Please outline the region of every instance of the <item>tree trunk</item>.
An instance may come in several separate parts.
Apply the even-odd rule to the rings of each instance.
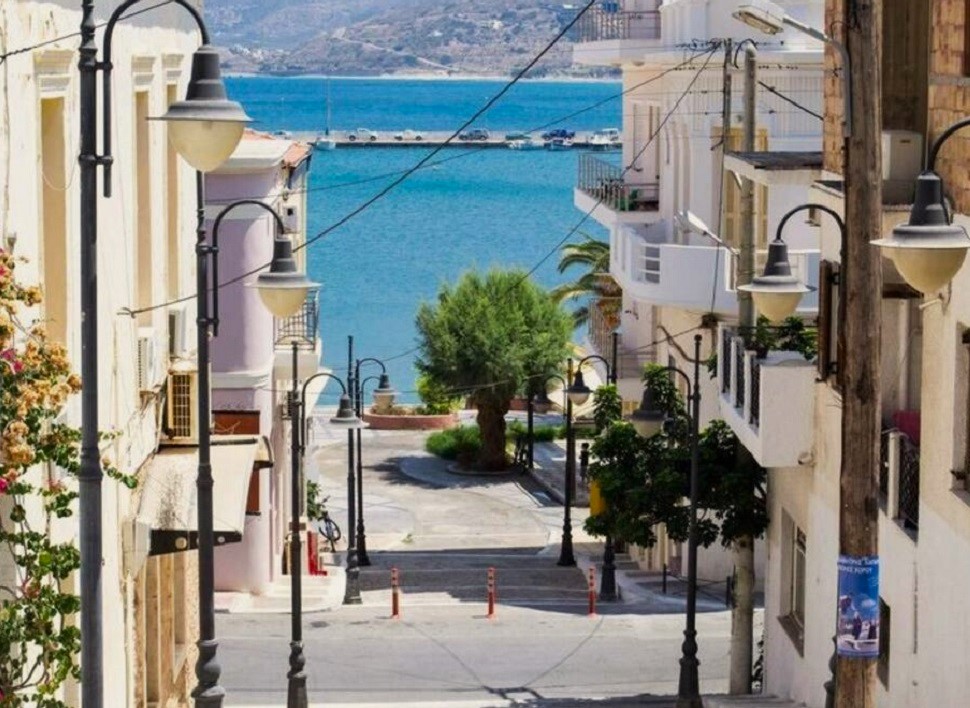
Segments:
[[[730,694],[749,694],[751,690],[751,678],[753,663],[753,626],[755,573],[754,568],[754,539],[750,536],[744,536],[735,541],[733,545],[734,561],[736,574],[733,599],[730,662]]]
[[[507,465],[506,451],[505,422],[504,417],[508,410],[508,404],[497,404],[493,402],[478,401],[477,421],[481,436],[482,446],[478,462],[479,469],[490,471],[497,471],[504,470]]]

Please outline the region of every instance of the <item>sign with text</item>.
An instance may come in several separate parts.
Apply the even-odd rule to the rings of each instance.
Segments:
[[[840,555],[838,563],[838,578],[837,649],[839,655],[860,658],[877,658],[879,654],[879,556],[856,557]]]

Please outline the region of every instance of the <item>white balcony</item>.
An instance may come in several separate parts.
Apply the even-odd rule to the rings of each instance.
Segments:
[[[594,154],[581,154],[578,164],[577,186],[574,193],[574,204],[582,213],[588,213],[597,221],[609,229],[623,223],[644,224],[659,220],[659,183],[638,183],[627,181],[622,168]]]
[[[575,63],[597,66],[617,66],[631,62],[642,62],[646,52],[662,44],[662,29],[661,14],[658,9],[659,0],[601,0],[597,5],[586,12],[577,25],[577,33],[574,57]]]
[[[671,242],[668,223],[662,221],[647,225],[623,225],[614,232],[611,272],[626,293],[639,300],[656,305],[727,314],[737,314],[738,305],[735,287],[736,259],[731,250],[696,236],[684,237],[680,243]],[[818,280],[819,252],[815,250],[789,251],[795,275],[815,286]],[[798,312],[809,313],[817,311],[817,294],[809,293],[801,302]]]
[[[813,459],[814,437],[814,396],[816,365],[795,351],[772,351],[760,359],[755,351],[745,349],[744,342],[733,329],[721,327],[719,331],[718,361],[717,365],[719,400],[721,416],[760,465],[767,468],[779,468],[810,464]]]
[[[287,318],[276,319],[274,323],[275,336],[274,377],[283,380],[291,380],[293,369],[293,349],[296,344],[298,380],[304,380],[318,371],[322,357],[322,343],[318,333],[318,292],[310,292],[302,308],[295,314]]]

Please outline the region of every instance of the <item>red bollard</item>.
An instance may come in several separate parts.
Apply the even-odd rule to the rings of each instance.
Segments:
[[[494,567],[489,567],[487,577],[487,594],[488,606],[487,619],[494,619],[495,615],[495,600],[496,596],[495,587],[495,571]]]
[[[595,577],[595,568],[591,567],[589,570],[588,583],[588,615],[592,617],[596,616],[596,600]]]
[[[399,583],[399,576],[398,569],[395,567],[391,569],[392,606],[392,619],[400,619],[400,603],[399,594],[400,590]]]

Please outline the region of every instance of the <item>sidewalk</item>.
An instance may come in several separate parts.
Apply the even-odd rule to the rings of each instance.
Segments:
[[[558,440],[553,442],[535,442],[534,447],[534,468],[531,473],[533,478],[560,504],[564,504],[566,448],[565,440]],[[573,506],[589,506],[588,491],[579,479],[579,457],[581,441],[576,440],[576,485]]]

